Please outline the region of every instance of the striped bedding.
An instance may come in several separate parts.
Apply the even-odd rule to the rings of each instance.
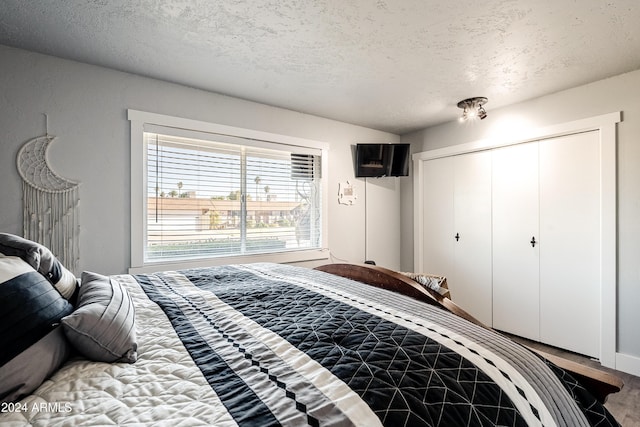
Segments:
[[[27,410],[37,405],[58,404],[59,410],[13,411],[0,414],[0,424],[67,425],[275,426],[279,425],[392,426],[561,426],[618,425],[611,415],[569,376],[511,340],[462,320],[444,311],[400,295],[315,270],[278,264],[245,264],[131,276],[114,276],[127,288],[135,302],[138,334],[138,361],[132,365],[98,363],[77,359],[67,364],[33,394],[21,402]]]

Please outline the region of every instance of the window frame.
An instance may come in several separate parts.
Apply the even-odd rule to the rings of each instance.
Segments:
[[[128,108],[127,112],[130,123],[131,151],[131,210],[130,214],[131,228],[131,252],[129,274],[144,273],[172,269],[190,268],[235,263],[262,262],[290,263],[329,260],[328,242],[328,144],[324,142],[260,131],[141,111]],[[146,195],[147,183],[146,169],[147,157],[144,141],[144,131],[163,129],[170,133],[174,132],[183,134],[187,132],[213,134],[229,138],[241,138],[254,141],[260,146],[260,141],[303,149],[313,149],[321,151],[321,248],[259,254],[223,256],[188,260],[148,262],[144,260],[144,251],[146,239],[146,225],[147,199]]]

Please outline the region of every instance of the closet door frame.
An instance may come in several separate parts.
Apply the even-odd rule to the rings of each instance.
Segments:
[[[622,121],[622,115],[619,111],[542,128],[528,130],[518,135],[490,138],[428,151],[416,153],[412,156],[414,167],[414,271],[423,272],[423,249],[424,241],[422,208],[425,202],[422,190],[425,162],[433,159],[546,139],[589,131],[599,131],[600,167],[600,216],[601,220],[600,235],[600,295],[601,311],[600,334],[600,363],[605,367],[616,368],[617,330],[616,326],[617,266],[617,195],[616,124]]]

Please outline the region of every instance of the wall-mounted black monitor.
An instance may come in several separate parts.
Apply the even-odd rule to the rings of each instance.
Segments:
[[[410,144],[396,143],[369,143],[365,144],[356,144],[356,177],[373,177],[396,176],[408,176],[409,172],[410,150]]]

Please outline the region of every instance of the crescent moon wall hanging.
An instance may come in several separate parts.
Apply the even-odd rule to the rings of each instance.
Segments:
[[[70,270],[77,274],[79,262],[79,223],[78,219],[79,203],[79,183],[62,178],[51,169],[48,161],[47,150],[50,144],[57,137],[48,134],[33,139],[25,143],[18,152],[17,161],[18,171],[23,181],[23,227],[24,237],[37,242],[49,248],[56,257]]]

